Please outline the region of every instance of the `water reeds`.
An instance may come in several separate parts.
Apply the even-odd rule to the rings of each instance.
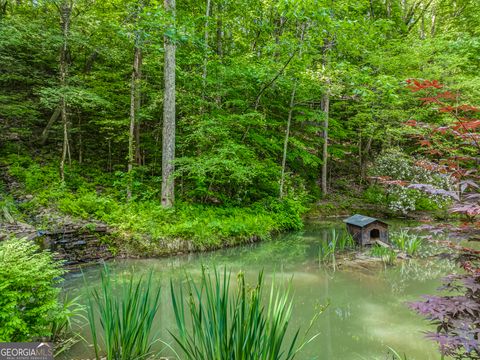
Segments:
[[[329,240],[320,242],[319,249],[319,262],[323,263],[333,261],[335,260],[335,253],[355,248],[355,242],[352,236],[348,233],[342,232],[338,232],[333,228]]]
[[[120,360],[145,359],[151,356],[153,343],[152,328],[160,303],[160,288],[152,284],[152,272],[145,278],[140,277],[137,281],[131,274],[127,280],[111,275],[106,267],[101,276],[101,287],[92,291],[88,300],[87,313],[92,336],[96,359],[102,359],[105,353],[107,360]]]
[[[414,256],[420,248],[422,244],[422,239],[418,235],[412,234],[405,230],[401,230],[401,231],[391,234],[390,239],[391,241],[396,247],[410,256]]]
[[[378,245],[374,245],[371,249],[371,254],[372,256],[381,258],[382,262],[386,265],[394,265],[397,257],[395,250],[389,247],[385,247]]]
[[[272,283],[266,305],[262,302],[264,285],[263,272],[259,274],[256,285],[252,287],[247,286],[243,272],[237,276],[237,287],[231,287],[231,273],[224,269],[222,273],[216,269],[211,273],[203,269],[198,286],[188,274],[185,280],[187,295],[182,288],[176,290],[171,281],[171,296],[178,332],[170,332],[184,355],[183,359],[194,360],[288,360],[293,359],[299,350],[309,341],[299,340],[299,330],[295,331],[291,337],[287,337],[292,311],[291,288],[279,289]]]

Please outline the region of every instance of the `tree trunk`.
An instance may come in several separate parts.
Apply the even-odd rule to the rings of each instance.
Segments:
[[[207,74],[208,56],[208,52],[209,44],[208,46],[209,38],[209,32],[208,32],[210,12],[211,2],[211,0],[207,0],[206,9],[205,29],[204,36],[204,59],[202,76],[203,86],[203,97],[205,97],[206,85]]]
[[[78,160],[79,164],[82,164],[83,162],[83,144],[82,125],[82,120],[80,114],[78,114]]]
[[[161,203],[163,207],[170,207],[174,205],[174,170],[175,148],[175,60],[176,46],[174,40],[165,35],[164,40],[165,53],[164,58],[164,79],[165,83],[164,96],[163,122],[162,161],[162,180]],[[164,0],[165,10],[169,13],[172,20],[171,27],[175,26],[174,22],[175,16],[175,0]]]
[[[426,38],[425,29],[425,19],[424,10],[422,6],[421,20],[420,27],[420,39],[423,40]]]
[[[220,58],[223,57],[223,29],[222,10],[222,6],[221,1],[223,0],[220,0],[217,5],[217,32],[216,36],[217,36],[216,40],[217,44],[217,54]]]
[[[54,112],[50,118],[42,133],[40,137],[40,145],[44,146],[48,138],[48,133],[50,129],[53,125],[56,120],[57,120],[61,113],[61,107],[57,107]]]
[[[127,189],[127,198],[130,199],[132,195],[131,190],[131,183],[132,181],[131,177],[131,173],[133,169],[134,160],[134,154],[136,153],[135,134],[136,121],[137,115],[136,111],[137,109],[137,101],[138,93],[137,89],[138,85],[139,70],[140,60],[140,50],[138,44],[138,36],[137,34],[135,41],[134,57],[133,68],[131,77],[130,106],[130,122],[129,133],[128,156],[128,163],[129,183]]]
[[[60,11],[60,24],[62,32],[63,42],[60,54],[60,85],[62,89],[60,99],[60,109],[63,128],[63,139],[62,154],[59,171],[61,180],[64,181],[65,177],[64,170],[66,158],[69,152],[68,133],[67,103],[64,92],[65,92],[68,69],[67,55],[68,47],[68,40],[70,25],[70,17],[73,4],[66,0],[61,4]]]
[[[374,137],[370,136],[365,147],[361,153],[361,179],[362,181],[366,180],[366,174],[368,159],[368,157],[373,139],[373,138]]]
[[[140,140],[141,128],[141,122],[140,113],[141,103],[142,67],[142,60],[143,60],[141,48],[139,44],[138,51],[138,64],[136,83],[135,89],[136,93],[135,98],[135,113],[136,117],[135,128],[135,160],[138,165],[142,165],[141,144]]]
[[[223,12],[222,1],[224,0],[218,0],[216,10],[217,11],[216,16],[217,21],[216,26],[216,52],[221,64],[224,53],[223,44],[223,37],[224,33],[223,28],[222,10]],[[221,89],[219,86],[216,91],[215,102],[219,107],[222,102],[222,94]]]
[[[280,184],[280,189],[279,198],[283,198],[284,193],[283,192],[285,176],[286,161],[288,145],[290,132],[291,123],[294,105],[297,86],[297,80],[296,80],[292,91],[290,100],[286,131],[285,135],[283,151],[282,166]]]
[[[327,90],[322,97],[321,102],[321,109],[324,115],[323,134],[323,139],[322,162],[322,167],[321,188],[323,196],[327,195],[328,191],[327,186],[327,173],[328,167],[327,169],[328,151],[328,138],[329,116],[329,111],[330,99],[329,90]]]
[[[374,5],[372,0],[370,0],[370,17],[371,19],[375,19]]]
[[[286,162],[288,146],[293,111],[295,103],[295,99],[298,83],[298,79],[295,79],[294,84],[291,95],[289,106],[288,116],[287,121],[287,126],[285,135],[283,152],[280,185],[279,197],[283,199],[284,191],[285,174],[286,166]],[[302,52],[302,48],[304,40],[305,32],[308,24],[302,24],[299,30],[300,32],[300,46],[299,55],[301,58]]]
[[[433,37],[435,36],[436,28],[436,7],[434,7],[432,11],[431,18],[431,26],[430,33],[431,37]]]

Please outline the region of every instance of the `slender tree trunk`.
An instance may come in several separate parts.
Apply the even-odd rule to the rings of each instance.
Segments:
[[[282,162],[282,166],[280,184],[279,197],[283,199],[284,193],[284,186],[285,178],[286,162],[288,146],[292,117],[295,103],[295,99],[298,83],[298,79],[295,79],[294,84],[291,95],[287,120],[287,126],[285,134],[283,153]],[[309,24],[302,24],[299,29],[300,33],[300,46],[299,55],[301,58],[304,38],[306,29]]]
[[[164,40],[165,53],[164,58],[164,79],[165,83],[164,96],[163,123],[162,164],[162,181],[161,202],[163,207],[170,207],[174,205],[174,170],[175,148],[175,72],[175,66],[176,46],[174,40],[165,35]],[[172,20],[171,27],[175,26],[174,22],[175,16],[175,0],[164,0],[165,10],[169,13]]]
[[[44,146],[48,138],[48,134],[50,129],[53,125],[56,120],[57,120],[61,113],[61,107],[57,107],[52,115],[49,120],[42,133],[40,137],[40,145]]]
[[[408,14],[407,1],[405,0],[401,0],[402,18],[402,19],[407,26],[408,26],[407,20],[408,18]]]
[[[140,140],[141,128],[141,120],[140,116],[141,102],[141,98],[142,92],[141,94],[142,76],[142,50],[140,46],[138,48],[138,65],[136,82],[135,91],[136,91],[135,98],[135,115],[136,119],[135,126],[135,160],[138,165],[142,165],[141,144]]]
[[[436,28],[436,7],[434,7],[432,11],[431,18],[431,26],[430,33],[431,37],[433,37],[435,36]]]
[[[372,0],[370,0],[370,18],[373,19],[375,18],[374,5]]]
[[[130,199],[132,195],[131,190],[132,175],[131,173],[133,169],[135,149],[136,146],[135,141],[135,133],[137,102],[137,94],[138,78],[139,70],[140,50],[138,45],[138,41],[137,34],[135,41],[134,57],[133,68],[131,77],[130,106],[130,122],[129,133],[128,156],[128,165],[129,183],[127,187],[127,198]]]
[[[324,115],[323,134],[322,164],[321,185],[322,195],[324,196],[328,194],[327,183],[327,174],[328,166],[327,168],[328,154],[328,134],[329,120],[329,116],[330,96],[328,88],[327,90],[323,95],[321,101],[321,109]]]
[[[208,55],[209,49],[208,51],[209,45],[208,46],[209,40],[209,22],[210,14],[211,0],[207,0],[206,7],[205,32],[204,30],[204,55],[203,70],[202,74],[203,88],[203,97],[205,97],[206,85],[207,75]]]
[[[217,0],[216,13],[216,52],[220,62],[222,62],[223,54],[224,56],[223,39],[224,34],[222,14],[223,8],[222,4],[223,0]],[[221,88],[217,88],[216,93],[215,99],[215,103],[220,106],[222,102],[222,95]]]
[[[321,110],[323,113],[324,118],[322,136],[323,139],[322,156],[321,189],[323,198],[328,194],[327,174],[328,170],[328,141],[329,119],[330,93],[330,79],[327,75],[325,83],[325,89],[321,99]],[[324,45],[322,51],[322,71],[325,75],[327,71],[328,57],[328,51],[333,45],[333,43],[328,37],[324,39]],[[333,12],[331,16],[333,19]]]
[[[223,0],[219,0],[218,4],[217,5],[217,29],[216,34],[217,50],[217,54],[220,58],[223,57],[223,27],[222,10],[222,6],[221,1]]]
[[[83,142],[82,127],[82,123],[80,113],[78,116],[78,135],[79,133],[78,140],[78,160],[79,164],[82,164],[83,162]]]
[[[366,178],[366,174],[368,159],[368,157],[373,139],[373,138],[374,137],[370,136],[365,147],[361,153],[361,179],[363,182]]]
[[[112,170],[112,157],[111,144],[111,140],[109,137],[107,141],[108,145],[108,152],[107,165],[107,169],[110,173]]]
[[[425,29],[425,12],[423,8],[424,7],[422,7],[420,27],[420,39],[423,40],[424,40],[426,36]]]
[[[289,139],[291,123],[294,105],[295,103],[295,98],[297,87],[297,80],[295,80],[294,86],[291,95],[288,114],[287,125],[284,142],[282,162],[282,166],[280,184],[280,189],[279,198],[283,198],[284,194],[283,189],[284,189],[285,173],[287,153]]]
[[[65,175],[64,171],[66,158],[69,153],[68,132],[67,102],[65,96],[66,81],[68,72],[68,62],[67,58],[68,44],[68,40],[70,25],[70,17],[73,4],[66,0],[61,4],[60,11],[60,22],[62,33],[63,41],[60,54],[60,85],[62,90],[60,98],[60,109],[63,128],[63,139],[62,154],[59,171],[61,180],[65,181]]]

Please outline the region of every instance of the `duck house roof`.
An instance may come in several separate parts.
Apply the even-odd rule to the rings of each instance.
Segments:
[[[345,223],[361,227],[364,227],[374,222],[379,222],[385,225],[387,225],[386,223],[378,219],[358,214],[356,214],[342,221],[346,222]]]

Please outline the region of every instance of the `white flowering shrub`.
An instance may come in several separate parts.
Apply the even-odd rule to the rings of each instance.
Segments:
[[[388,207],[394,212],[406,215],[408,212],[416,210],[430,210],[442,208],[448,204],[450,200],[449,192],[453,189],[453,184],[449,177],[424,166],[420,166],[417,164],[427,164],[425,160],[420,161],[404,153],[399,148],[392,148],[383,152],[376,160],[370,170],[370,173],[374,179],[379,179],[382,184],[386,186],[386,199]],[[428,194],[419,190],[421,186],[427,187],[438,190]]]

